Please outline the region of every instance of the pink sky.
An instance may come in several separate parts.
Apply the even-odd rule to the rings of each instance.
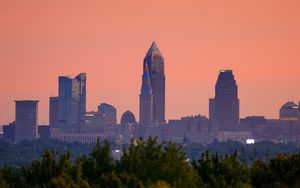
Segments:
[[[194,114],[208,115],[208,98],[214,97],[214,86],[220,69],[233,69],[239,88],[240,108],[241,117],[248,115],[264,115],[269,118],[277,118],[280,106],[288,100],[300,101],[300,0],[230,0],[226,1],[210,0],[181,1],[177,0],[154,0],[150,1],[132,0],[121,1],[107,0],[0,0],[0,72],[2,77],[0,97],[0,125],[14,120],[14,99],[40,99],[39,123],[48,123],[48,96],[57,95],[58,83],[57,79],[59,75],[76,75],[81,72],[87,72],[87,110],[96,110],[97,105],[104,101],[117,107],[119,116],[129,108],[138,119],[138,109],[143,57],[154,39],[165,58],[166,88],[166,115],[168,120]]]

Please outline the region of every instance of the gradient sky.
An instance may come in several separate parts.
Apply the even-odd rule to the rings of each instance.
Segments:
[[[81,72],[87,72],[87,110],[96,110],[98,104],[102,102],[110,103],[117,107],[119,116],[128,109],[134,112],[137,119],[143,59],[153,40],[155,40],[165,59],[166,87],[166,118],[171,119],[194,114],[208,115],[208,98],[214,97],[214,86],[220,69],[233,69],[239,87],[240,109],[241,118],[247,115],[264,115],[269,118],[277,118],[280,106],[288,100],[300,101],[300,0],[194,0],[154,0],[148,1],[138,0],[0,0],[0,73],[2,78],[0,96],[0,125],[14,120],[14,99],[40,99],[39,123],[48,123],[48,98],[58,94],[58,75],[76,75]]]

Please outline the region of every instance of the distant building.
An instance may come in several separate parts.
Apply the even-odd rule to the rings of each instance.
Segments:
[[[158,142],[161,142],[165,140],[164,134],[164,130],[165,126],[159,125],[155,125],[157,126],[147,126],[143,128],[143,132],[144,130],[142,137],[146,140],[150,138],[150,137],[155,138],[156,138]]]
[[[49,100],[49,126],[53,128],[57,128],[58,126],[58,121],[59,123],[58,119],[59,103],[59,98],[57,97],[50,97]]]
[[[129,111],[124,112],[122,115],[121,120],[121,124],[135,124],[136,122],[136,120],[134,114],[128,110]]]
[[[282,120],[300,120],[300,110],[299,106],[295,103],[291,101],[289,101],[286,103],[280,108],[279,113],[279,118]]]
[[[210,100],[210,116],[214,117],[217,120],[219,124],[219,129],[223,131],[229,131],[236,130],[238,126],[239,120],[239,108],[238,89],[232,70],[221,70],[219,74],[217,82],[215,86],[215,98]]]
[[[58,112],[59,124],[59,128],[67,130],[76,131],[80,131],[82,127],[84,127],[85,120],[86,106],[86,73],[82,73],[73,78],[62,76],[59,77],[59,100],[58,98],[59,106]]]
[[[117,123],[117,109],[113,106],[109,104],[105,103],[101,103],[98,107],[98,112],[106,116],[106,118],[107,124],[116,125]]]
[[[39,125],[38,128],[38,134],[40,139],[49,139],[50,137],[50,126],[48,125]]]
[[[3,128],[3,139],[8,142],[14,142],[15,140],[15,122],[13,122],[8,125],[4,125]]]
[[[214,98],[210,98],[209,101],[209,119],[212,120],[216,120],[216,108],[215,99]]]
[[[38,134],[37,130],[38,126],[38,102],[40,101],[32,100],[17,100],[18,101],[15,101],[16,107],[16,111],[15,132],[15,141],[18,142],[24,140],[32,140],[37,138],[37,134]]]
[[[111,141],[115,139],[115,135],[114,134],[98,133],[70,133],[57,131],[55,134],[51,134],[51,138],[55,139],[72,143],[72,142],[87,143],[94,143],[98,141],[98,140],[101,141],[107,140]]]
[[[195,115],[197,116],[191,116],[183,117],[179,120],[170,120],[166,127],[165,126],[164,134],[164,138],[168,141],[172,141],[177,143],[181,143],[185,140],[189,140],[189,143],[210,143],[214,141],[217,137],[218,130],[218,126],[217,121],[213,120],[209,120],[207,117],[199,115]]]
[[[146,67],[146,63],[149,70],[150,78],[150,82],[152,90],[153,98],[153,120],[158,123],[164,123],[165,121],[165,84],[164,63],[164,59],[155,42],[154,41],[146,54],[143,65],[143,72],[145,72]]]
[[[85,118],[86,118],[85,127],[85,132],[103,133],[106,125],[108,125],[107,121],[107,117],[103,114],[99,112],[87,112]]]
[[[221,131],[220,133],[219,131],[218,137],[218,141],[221,142],[231,141],[235,141],[239,142],[247,144],[246,143],[246,142],[248,139],[252,139],[252,133],[250,132],[231,131]]]
[[[248,116],[245,118],[240,120],[242,124],[243,123],[246,123],[251,125],[255,125],[264,124],[267,122],[267,118],[266,120],[265,116]]]
[[[150,82],[150,78],[149,73],[148,66],[146,63],[146,67],[143,73],[142,80],[142,84],[140,96],[140,123],[141,125],[145,125],[149,124],[153,122],[153,97],[152,90]]]

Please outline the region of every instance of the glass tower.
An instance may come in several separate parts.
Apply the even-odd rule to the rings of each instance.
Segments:
[[[59,109],[58,110],[59,126],[61,129],[65,129],[73,131],[80,131],[83,126],[85,122],[86,104],[86,73],[82,73],[73,78],[65,76],[59,76],[59,92],[58,105]]]

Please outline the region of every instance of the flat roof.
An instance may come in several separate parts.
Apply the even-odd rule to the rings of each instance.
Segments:
[[[25,102],[23,103],[30,102],[39,102],[39,100],[14,100],[14,102]]]

